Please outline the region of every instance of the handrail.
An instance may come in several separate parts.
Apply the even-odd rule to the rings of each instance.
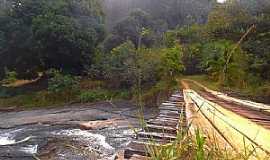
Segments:
[[[188,93],[188,95],[195,104],[199,109],[198,112],[201,112],[203,115],[210,123],[221,135],[226,141],[228,141],[227,138],[226,139],[220,130],[219,130],[217,126],[215,126],[213,122],[209,119],[201,109],[206,104],[208,104],[208,108],[207,111],[208,111],[216,117],[222,121],[241,135],[247,139],[252,143],[258,147],[260,149],[267,154],[270,154],[270,152],[264,148],[247,135],[240,130],[238,129],[233,125],[220,116],[213,112],[213,109],[217,111],[223,115],[224,116],[226,115],[219,110],[212,104],[210,102],[195,94],[194,95],[194,91],[190,90],[186,92]],[[189,94],[193,94],[196,98],[201,100],[202,101],[202,105],[201,105],[190,95]],[[212,111],[209,107],[213,108]]]

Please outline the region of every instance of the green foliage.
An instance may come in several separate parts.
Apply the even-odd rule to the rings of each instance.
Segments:
[[[257,87],[255,84],[255,88],[253,92],[254,95],[257,96],[258,100],[260,100],[265,103],[270,103],[270,98],[269,100],[270,94],[270,82],[268,82],[264,83],[264,84]]]
[[[101,101],[115,99],[119,99],[117,98],[124,99],[128,99],[130,96],[128,91],[113,91],[101,89],[96,89],[98,90],[92,90],[82,91],[79,96],[79,99],[81,103],[85,103]]]
[[[48,87],[48,91],[54,93],[60,93],[66,91],[74,91],[79,89],[79,83],[78,79],[70,75],[63,75],[60,71],[52,69],[52,70],[49,71],[49,73],[51,76],[51,78],[49,80]]]
[[[141,47],[136,49],[134,44],[130,41],[128,41],[111,50],[110,56],[101,52],[97,52],[94,64],[89,71],[90,75],[98,75],[97,77],[101,78],[103,76],[108,81],[108,85],[113,88],[123,88],[130,89],[134,95],[138,96],[140,91],[146,91],[146,93],[142,95],[141,99],[145,104],[154,106],[158,100],[162,97],[166,97],[166,93],[168,93],[171,89],[171,82],[174,81],[174,78],[183,71],[183,67],[181,59],[182,53],[182,47],[174,41],[173,44],[170,48],[145,48]],[[144,31],[142,36],[146,35],[150,32]],[[160,83],[166,80],[166,84]]]
[[[75,100],[76,96],[74,94],[72,95],[68,92],[62,92],[61,94],[57,94],[46,91],[41,91],[37,92],[31,93],[26,93],[14,96],[2,97],[0,99],[0,107],[9,107],[18,106],[22,108],[20,109],[26,109],[37,108],[53,106],[61,106],[65,104],[69,103]]]
[[[161,53],[160,49],[152,49],[142,48],[138,51],[139,53],[137,60],[138,66],[137,66],[140,72],[141,76],[142,85],[146,86],[150,86],[154,85],[161,79],[162,79],[162,56],[162,51]]]
[[[104,43],[104,47],[107,52],[128,40],[130,40],[137,48],[139,44],[140,43],[148,47],[153,45],[155,40],[155,27],[154,22],[151,16],[146,12],[142,10],[138,9],[130,13],[130,15],[125,19],[116,24],[112,32],[113,34],[108,37]],[[143,34],[140,34],[144,32],[147,27],[147,34],[141,35]]]
[[[230,87],[243,88],[255,88],[269,81],[270,62],[269,33],[269,12],[270,4],[265,1],[263,3],[256,1],[236,1],[232,0],[222,4],[216,4],[209,14],[207,23],[204,25],[199,25],[195,24],[176,29],[174,33],[179,40],[184,44],[184,54],[182,60],[185,67],[185,74],[190,74],[207,73],[211,79],[224,86]],[[240,44],[237,44],[241,38],[252,25],[255,24],[256,28],[243,39]],[[231,53],[232,55],[231,59],[228,58]],[[228,66],[225,62],[229,60]],[[262,6],[259,4],[265,4]]]
[[[177,33],[174,31],[168,31],[166,32],[164,38],[165,36],[164,40],[165,46],[170,48],[173,47],[174,47],[176,39],[177,39]]]
[[[0,98],[6,98],[10,97],[10,93],[6,87],[4,87],[0,86]]]
[[[189,25],[193,23],[203,23],[207,20],[207,16],[213,5],[215,1],[202,0],[198,1],[182,0],[127,0],[123,4],[122,0],[104,0],[105,10],[108,16],[108,27],[114,26],[117,22],[123,19],[123,17],[126,17],[129,11],[138,8],[140,8],[148,12],[157,21],[162,21],[162,25],[157,26],[163,28],[166,30],[168,28],[172,29],[178,26],[182,26]]]
[[[112,50],[107,62],[109,64],[104,67],[106,71],[106,78],[110,80],[113,85],[117,87],[120,86],[130,86],[135,83],[136,79],[136,62],[135,56],[136,52],[135,47],[131,41],[127,41],[129,42],[124,43],[117,47]]]
[[[199,43],[204,42],[202,41],[207,41],[209,37],[208,33],[204,30],[206,30],[206,26],[205,25],[193,24],[194,25],[185,26],[181,28],[176,29],[175,33],[178,39],[180,39],[180,42],[184,44]]]
[[[204,160],[205,158],[205,152],[204,150],[205,140],[206,142],[205,137],[203,137],[198,129],[197,128],[195,135],[196,133],[195,137],[196,135],[196,143],[197,147],[196,152],[196,160]]]
[[[247,63],[248,59],[248,55],[240,48],[237,49],[233,54],[226,69],[227,70],[224,70],[227,61],[230,54],[232,54],[233,48],[236,46],[232,42],[224,40],[219,40],[221,41],[218,41],[206,44],[203,47],[202,53],[204,54],[202,65],[206,70],[209,75],[215,80],[220,82],[221,84],[225,84],[231,86],[245,87],[245,81],[246,83],[248,65]],[[224,71],[225,71],[226,75],[227,75],[225,81],[223,81]]]
[[[8,71],[6,68],[5,73],[5,77],[2,81],[1,80],[2,84],[7,84],[5,85],[11,84],[15,82],[16,82],[17,78],[17,73],[14,71]]]
[[[234,40],[234,41],[238,41],[245,32],[246,28],[250,26],[252,23],[252,19],[250,19],[250,16],[245,8],[236,1],[231,1],[221,5],[219,5],[210,12],[208,18],[208,22],[206,26],[206,29],[212,38],[214,38],[221,39],[219,38]]]
[[[104,100],[108,100],[110,98],[108,94],[104,92],[98,91],[85,91],[81,93],[79,97],[80,101],[80,102],[85,103],[97,101]]]
[[[242,46],[244,46],[242,48],[250,53],[251,55],[252,60],[250,66],[250,70],[253,75],[263,79],[264,80],[270,80],[270,60],[270,34],[269,30],[270,24],[270,12],[269,14],[270,4],[267,9],[267,7],[266,6],[266,10],[262,12],[262,13],[255,17],[256,30],[248,37],[247,41],[244,42]]]
[[[184,52],[183,59],[182,57],[183,64],[185,68],[184,73],[189,75],[198,74],[202,73],[204,69],[203,68],[202,66],[203,62],[203,56],[202,51],[203,45],[199,43],[193,43],[185,47]]]
[[[162,53],[161,63],[163,76],[166,76],[173,77],[180,74],[184,69],[183,62],[182,64],[183,48],[179,44],[175,43],[175,44],[173,47],[164,49],[161,51]]]
[[[84,0],[80,1],[72,0],[38,0],[11,0],[12,5],[6,10],[6,14],[0,17],[0,50],[1,58],[0,62],[1,66],[11,69],[11,68],[21,75],[27,72],[31,73],[46,70],[50,68],[55,68],[64,70],[73,73],[81,72],[85,65],[91,63],[91,58],[98,43],[102,41],[104,37],[104,21],[102,12],[98,0]]]
[[[181,46],[176,44],[171,48],[157,49],[153,49],[141,48],[136,50],[132,42],[129,41],[117,47],[112,50],[110,55],[103,68],[106,70],[105,77],[110,80],[112,84],[116,87],[122,86],[123,87],[134,87],[136,84],[139,77],[143,86],[146,85],[151,86],[157,82],[165,76],[169,79],[179,74],[183,71],[183,66],[181,61],[182,51]]]
[[[146,88],[143,92],[142,96],[142,100],[145,106],[156,106],[160,105],[163,101],[167,100],[173,90],[177,88],[177,82],[173,80],[161,80],[157,82],[153,86]]]

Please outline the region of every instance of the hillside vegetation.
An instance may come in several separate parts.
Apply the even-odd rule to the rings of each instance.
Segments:
[[[53,104],[50,97],[68,97],[60,103],[79,101],[85,102],[119,97],[107,92],[117,92],[122,97],[135,100],[142,100],[147,104],[152,105],[164,92],[168,93],[176,85],[175,77],[181,75],[205,75],[207,80],[217,85],[219,89],[232,90],[262,97],[261,101],[269,100],[270,94],[269,82],[270,78],[270,5],[268,0],[229,0],[224,3],[219,3],[215,1],[165,0],[106,0],[102,2],[98,0],[12,0],[0,2],[0,75],[3,85],[0,90],[1,104],[11,106],[16,104],[18,99],[23,101],[19,105],[26,105],[35,106]],[[39,79],[44,81],[41,86],[38,84],[30,89],[22,89],[11,84],[23,79],[36,83],[32,79]],[[43,103],[31,104],[37,99],[44,99]],[[93,81],[103,85],[93,85]],[[28,99],[26,104],[22,99]],[[84,86],[86,80],[89,84]]]

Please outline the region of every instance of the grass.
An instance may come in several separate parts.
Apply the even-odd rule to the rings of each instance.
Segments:
[[[102,89],[97,89],[99,90],[87,90],[81,91],[80,95],[79,96],[79,101],[82,103],[87,103],[91,102],[107,100],[116,99],[129,99],[130,95],[130,93],[128,91],[124,90],[115,91]]]
[[[28,109],[52,106],[61,106],[72,101],[74,98],[75,100],[75,95],[70,93],[66,93],[52,94],[45,90],[41,91],[18,95],[7,98],[0,98],[0,107],[15,107],[21,109]]]
[[[161,146],[157,146],[157,143],[153,140],[149,141],[150,145],[146,147],[146,151],[150,153],[150,160],[182,160],[180,159],[189,160],[252,160],[266,160],[270,159],[270,156],[262,156],[258,155],[253,151],[247,150],[248,147],[241,152],[235,150],[229,147],[225,147],[220,144],[217,139],[204,132],[199,128],[195,130],[195,135],[191,135],[189,131],[189,127],[187,128],[181,128],[177,135],[176,140],[168,144]],[[242,141],[245,141],[244,137]]]
[[[48,85],[46,80],[34,81],[31,84],[30,82],[24,85],[14,86],[4,86],[0,87],[0,108],[5,108],[14,107],[17,109],[28,109],[49,107],[62,106],[66,104],[77,102],[78,103],[85,103],[116,99],[133,99],[135,102],[136,96],[132,92],[126,89],[110,89],[104,81],[94,81],[90,79],[81,79],[77,91],[67,90],[62,91],[58,93],[55,93],[48,91]],[[157,100],[164,100],[170,95],[171,91],[175,88],[177,83],[172,81],[164,80],[159,82],[152,87],[144,88],[142,96],[143,101],[145,106],[157,106],[158,103],[162,102]],[[15,85],[21,82],[19,79],[18,82],[14,82]]]
[[[160,81],[150,88],[144,89],[143,93],[142,94],[142,100],[145,106],[157,106],[162,103],[162,101],[166,100],[170,95],[175,88],[177,88],[177,83],[176,81],[168,80],[162,80]]]
[[[88,79],[84,79],[80,81],[79,89],[77,91],[69,90],[65,90],[57,93],[49,92],[47,88],[47,84],[43,82],[42,83],[35,81],[33,83],[24,85],[8,87],[6,86],[0,87],[0,108],[6,108],[13,107],[17,109],[30,109],[39,108],[54,107],[58,106],[60,107],[66,104],[75,103],[73,102],[82,103],[94,102],[98,101],[116,99],[129,99],[130,97],[129,91],[125,90],[116,90],[110,89],[106,87],[104,82],[100,81],[93,81]]]

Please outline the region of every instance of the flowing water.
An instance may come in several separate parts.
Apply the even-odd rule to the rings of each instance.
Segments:
[[[33,160],[37,159],[71,160],[108,159],[115,159],[116,154],[120,151],[123,150],[134,135],[133,129],[139,126],[136,116],[138,112],[138,108],[126,102],[117,102],[115,106],[108,103],[102,103],[94,105],[67,107],[60,109],[39,110],[18,112],[0,113],[0,160]],[[115,118],[121,119],[121,122],[103,128],[92,130],[81,130],[78,124],[85,121],[106,120]],[[145,117],[150,118],[154,116],[157,111],[156,109],[151,108],[145,110]]]

